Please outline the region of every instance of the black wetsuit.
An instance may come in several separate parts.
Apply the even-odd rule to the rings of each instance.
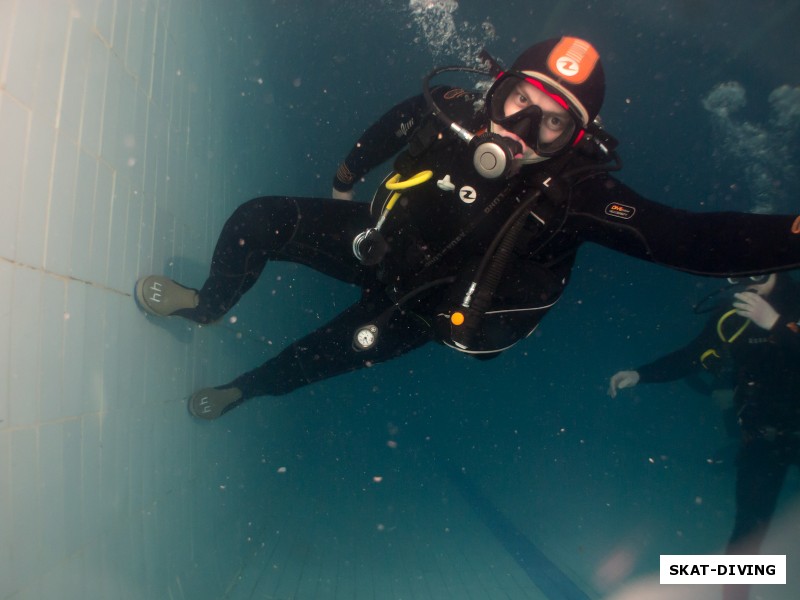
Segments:
[[[282,394],[304,385],[402,355],[432,340],[456,347],[449,315],[462,301],[476,269],[499,231],[527,199],[544,190],[516,222],[514,244],[505,248],[504,268],[493,271],[489,304],[465,349],[479,357],[491,357],[530,334],[566,285],[579,246],[586,240],[646,260],[689,272],[710,275],[750,274],[800,266],[800,237],[790,233],[794,217],[728,213],[698,214],[681,211],[647,200],[601,170],[575,172],[576,167],[590,167],[598,161],[592,154],[573,151],[568,156],[526,166],[510,179],[487,180],[476,173],[472,165],[472,151],[430,116],[422,96],[399,103],[364,133],[337,172],[334,187],[348,191],[364,174],[401,152],[393,166],[404,180],[427,168],[434,171],[432,179],[403,191],[381,230],[390,247],[383,261],[367,267],[353,256],[353,237],[375,225],[388,193],[379,192],[372,205],[324,198],[263,197],[242,204],[225,224],[214,253],[209,279],[200,291],[200,306],[178,313],[203,324],[221,318],[255,282],[268,259],[299,262],[340,280],[361,286],[362,298],[327,324],[291,345],[260,367],[225,385],[240,387],[245,397]],[[461,123],[476,132],[488,124],[485,114],[474,107],[476,97],[459,90],[436,89],[439,103]],[[376,346],[362,353],[352,350],[353,331],[381,316],[385,322]],[[390,309],[405,296],[401,309]]]
[[[700,335],[684,347],[638,369],[641,383],[653,383],[677,380],[696,370],[704,368],[713,369],[724,361],[729,363],[735,386],[734,404],[739,418],[741,438],[737,461],[736,520],[729,544],[731,552],[756,555],[772,514],[789,466],[800,464],[800,328],[800,287],[786,275],[778,275],[775,288],[766,299],[781,316],[770,332],[751,323],[730,343],[723,342],[718,331],[720,319],[730,306],[712,317]],[[745,322],[741,317],[734,315],[721,322],[720,333],[728,340]]]

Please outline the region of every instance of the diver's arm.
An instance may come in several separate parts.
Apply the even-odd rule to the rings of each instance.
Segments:
[[[770,340],[774,343],[782,346],[792,352],[800,359],[800,323],[796,322],[780,314],[778,320],[769,332]]]
[[[661,357],[650,363],[628,370],[619,371],[612,376],[609,381],[608,395],[615,399],[619,390],[634,387],[640,383],[644,384],[668,382],[680,379],[690,374],[696,366],[692,358],[695,353],[691,352],[687,346]]]
[[[679,380],[687,376],[701,367],[700,358],[704,350],[700,349],[702,345],[695,339],[693,342],[683,347],[635,369],[640,374],[640,383],[660,383]]]
[[[427,109],[427,105],[423,96],[419,95],[405,100],[392,108],[362,134],[338,169],[333,182],[334,190],[343,193],[349,192],[357,181],[370,171],[395,155],[407,144]]]
[[[714,331],[713,324],[716,319],[710,319],[700,334],[685,346],[669,353],[651,362],[631,370],[624,370],[616,373],[609,379],[608,395],[615,399],[620,389],[633,387],[639,384],[660,383],[673,381],[684,378],[688,378],[703,367],[702,358],[710,346],[713,350],[714,338]],[[690,386],[697,391],[696,385],[690,382]]]
[[[794,364],[800,364],[800,324],[791,320],[781,316],[773,329],[770,333],[770,340],[775,343],[781,346],[789,355],[793,356]]]
[[[684,378],[696,371],[704,369],[701,359],[706,351],[718,345],[716,335],[716,323],[719,315],[715,315],[706,324],[703,329],[697,336],[684,346],[635,369],[638,374],[640,383],[660,383],[674,381]]]
[[[779,313],[777,320],[773,326],[769,329],[769,338],[772,343],[782,347],[786,351],[794,355],[795,359],[800,361],[800,322],[783,314]],[[793,314],[797,314],[796,310]]]
[[[793,269],[800,267],[800,235],[793,232],[797,229],[795,216],[721,212],[698,213],[676,209],[646,199],[615,179],[609,176],[592,178],[577,185],[573,193],[571,216],[582,239],[594,242],[635,257],[675,269],[706,276],[742,276]]]

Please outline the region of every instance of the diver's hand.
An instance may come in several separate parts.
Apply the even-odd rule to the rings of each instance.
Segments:
[[[608,390],[608,395],[614,398],[616,397],[618,390],[626,388],[633,387],[638,384],[640,377],[639,373],[637,371],[627,370],[617,372],[611,377]]]
[[[771,330],[778,320],[779,315],[771,305],[761,296],[754,292],[746,291],[734,294],[736,301],[732,304],[738,315],[749,319],[764,330]]]
[[[347,200],[349,201],[354,199],[354,193],[353,189],[346,191],[340,191],[333,187],[332,194],[332,198],[340,200]]]

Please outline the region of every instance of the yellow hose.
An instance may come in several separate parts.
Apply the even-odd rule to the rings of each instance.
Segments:
[[[390,190],[404,190],[421,184],[429,180],[433,175],[433,170],[426,170],[420,172],[406,180],[400,182],[401,174],[396,174],[385,183],[385,187]],[[387,204],[375,229],[379,229],[385,220],[387,215],[401,195],[398,191],[394,191]]]
[[[723,342],[731,343],[737,339],[751,323],[750,319],[746,319],[743,325],[736,331],[733,334],[729,339],[726,339],[722,330],[723,322],[736,313],[736,309],[732,309],[721,316],[717,324],[717,331],[718,335]]]

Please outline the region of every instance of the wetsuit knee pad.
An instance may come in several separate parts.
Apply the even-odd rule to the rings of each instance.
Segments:
[[[229,221],[233,226],[235,232],[244,238],[252,235],[260,237],[269,237],[269,246],[276,249],[285,245],[295,233],[299,219],[299,211],[295,199],[291,197],[269,196],[256,198],[242,204],[234,212]]]

